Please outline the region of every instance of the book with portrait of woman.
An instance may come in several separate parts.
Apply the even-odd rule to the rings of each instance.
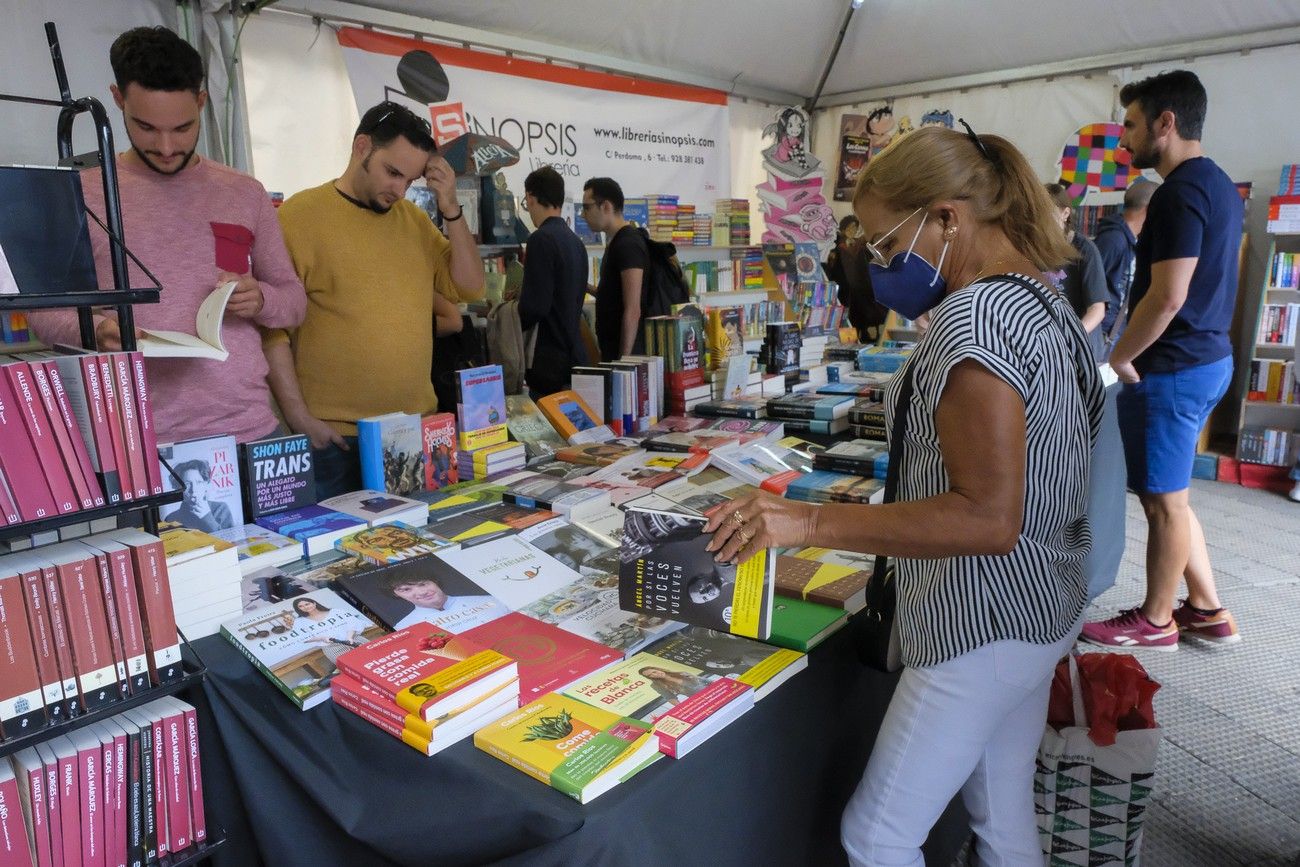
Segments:
[[[160,508],[160,518],[189,528],[209,532],[234,528],[244,525],[244,516],[238,453],[234,436],[218,436],[161,445],[158,450],[163,463],[162,477],[165,490],[182,492],[182,501],[177,505],[168,505]]]
[[[619,600],[623,610],[648,613],[668,619],[758,639],[766,639],[770,633],[775,558],[765,549],[741,563],[720,563],[707,548],[712,536],[704,531],[708,519],[702,515],[644,508],[634,501],[625,507],[624,530],[620,551]]]
[[[382,635],[384,631],[334,592],[326,589],[315,589],[279,603],[261,607],[221,624],[221,634],[303,711],[329,699],[329,683],[338,672],[337,660],[344,653]]]

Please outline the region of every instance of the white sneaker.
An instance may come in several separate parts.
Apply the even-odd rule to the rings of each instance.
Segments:
[[[1300,502],[1300,481],[1298,481],[1288,494],[1289,499],[1295,502]]]

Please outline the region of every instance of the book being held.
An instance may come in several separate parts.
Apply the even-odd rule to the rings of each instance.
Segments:
[[[146,357],[173,357],[202,358],[225,362],[229,354],[224,345],[221,333],[226,308],[237,284],[234,280],[217,286],[200,305],[196,318],[196,334],[166,330],[141,329],[137,345]]]

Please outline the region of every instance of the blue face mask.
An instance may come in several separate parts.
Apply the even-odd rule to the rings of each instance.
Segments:
[[[919,208],[874,243],[865,244],[871,259],[868,264],[872,290],[877,301],[908,319],[915,319],[938,305],[947,292],[946,282],[940,272],[949,244],[946,240],[938,264],[934,266],[913,250],[928,215],[924,216],[907,250],[896,254],[886,262],[876,245],[892,235],[921,209]]]

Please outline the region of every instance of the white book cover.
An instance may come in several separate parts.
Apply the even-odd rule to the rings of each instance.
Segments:
[[[372,527],[387,523],[400,522],[413,526],[422,526],[428,523],[428,505],[419,500],[375,490],[361,490],[332,497],[320,502],[320,506],[364,520]]]
[[[254,524],[246,524],[242,526],[215,531],[212,535],[232,543],[236,546],[241,571],[245,574],[258,570],[291,562],[302,557],[303,551],[301,542]]]
[[[160,516],[162,520],[210,533],[240,527],[244,524],[238,455],[234,436],[218,436],[161,445],[158,450],[164,462],[162,476],[164,491],[182,490],[181,503],[160,507]]]
[[[200,305],[196,318],[196,334],[175,331],[142,329],[137,345],[145,357],[179,357],[204,358],[224,362],[229,356],[222,339],[222,326],[226,308],[237,283],[230,281],[214,289]]]
[[[645,614],[622,611],[619,606],[617,575],[583,577],[541,598],[520,611],[525,614],[579,636],[606,645],[629,655],[639,652],[653,642],[682,628],[684,624]]]
[[[616,574],[619,567],[618,548],[603,536],[558,517],[519,531],[519,537],[569,568],[584,576]]]
[[[466,545],[434,555],[472,581],[512,610],[519,610],[540,598],[580,578],[578,573],[528,543],[516,535],[508,535],[475,545]]]

